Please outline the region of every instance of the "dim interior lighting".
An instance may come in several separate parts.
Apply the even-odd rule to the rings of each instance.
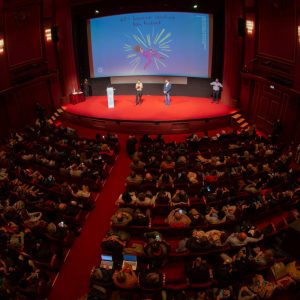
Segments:
[[[275,89],[275,86],[274,85],[270,85],[270,89]]]
[[[46,41],[51,41],[52,39],[52,35],[51,30],[52,29],[48,28],[46,30],[45,28],[45,33]]]
[[[4,39],[2,39],[4,38],[0,39],[0,54],[4,52]]]
[[[100,11],[96,9],[95,12],[96,16],[97,15],[101,12]]]
[[[196,4],[192,7],[195,9],[199,8],[198,7],[198,5]]]
[[[248,34],[252,34],[254,29],[254,22],[251,20],[247,20],[246,22],[246,26],[247,32]]]
[[[300,44],[300,25],[298,25],[298,40]]]

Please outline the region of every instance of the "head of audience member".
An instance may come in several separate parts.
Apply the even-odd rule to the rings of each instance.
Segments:
[[[238,236],[237,234],[238,239],[242,242],[246,240],[247,236],[248,235],[244,232],[240,232],[239,234],[238,232]]]

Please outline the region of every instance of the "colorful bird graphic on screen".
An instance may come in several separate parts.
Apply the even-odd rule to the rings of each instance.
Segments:
[[[169,54],[171,51],[170,43],[172,42],[171,37],[172,34],[164,29],[161,29],[157,34],[152,29],[152,34],[149,33],[144,35],[138,27],[138,34],[132,34],[132,36],[128,36],[132,42],[131,44],[125,43],[123,48],[127,54],[126,56],[132,66],[132,71],[142,64],[144,69],[146,69],[151,66],[154,66],[158,71],[162,67],[166,67],[165,61],[169,58]]]

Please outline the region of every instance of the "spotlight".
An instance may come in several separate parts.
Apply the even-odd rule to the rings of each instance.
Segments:
[[[273,89],[274,91],[275,87],[274,85],[270,85],[270,89]]]
[[[192,6],[194,7],[192,8],[197,9],[198,7],[198,5],[196,4]]]
[[[100,11],[96,9],[95,12],[96,16],[97,15],[101,12]]]

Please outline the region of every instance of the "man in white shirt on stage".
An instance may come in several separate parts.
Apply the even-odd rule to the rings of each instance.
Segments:
[[[214,81],[209,84],[213,86],[212,98],[212,102],[213,104],[215,100],[217,104],[219,103],[220,91],[222,87],[223,89],[223,85],[220,83],[218,78],[216,78],[215,81]]]
[[[138,80],[135,87],[136,91],[136,105],[141,104],[142,102],[142,97],[143,85],[141,81],[139,80]]]
[[[164,83],[163,91],[165,98],[165,105],[169,106],[170,104],[170,95],[172,87],[171,83],[167,80],[165,80],[165,85]]]

